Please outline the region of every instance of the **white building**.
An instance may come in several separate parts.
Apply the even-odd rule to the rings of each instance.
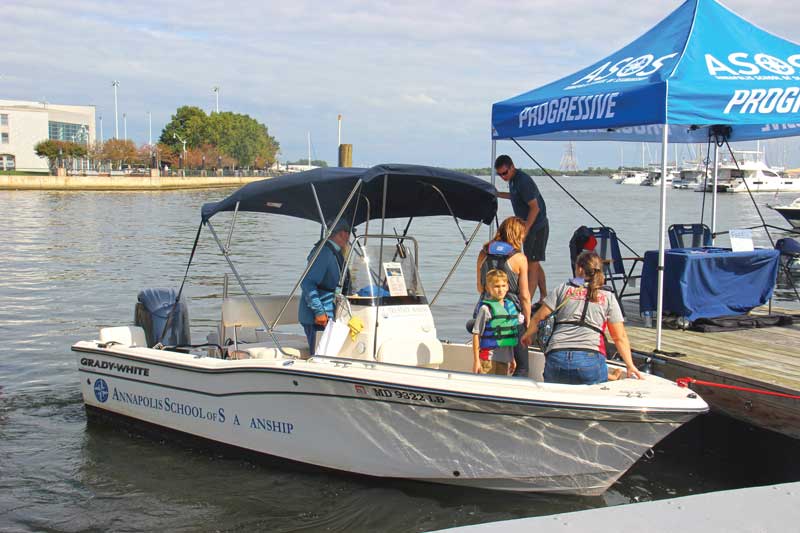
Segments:
[[[34,151],[34,146],[41,141],[49,139],[77,142],[88,145],[95,141],[95,106],[60,105],[42,102],[7,100],[0,99],[0,170],[41,171],[49,170],[48,161],[37,156]]]

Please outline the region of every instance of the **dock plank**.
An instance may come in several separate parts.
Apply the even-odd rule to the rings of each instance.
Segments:
[[[686,355],[679,357],[652,355],[656,340],[656,328],[644,328],[638,313],[638,302],[630,302],[626,303],[626,329],[634,352],[651,356],[656,363],[657,372],[671,379],[686,377],[731,385],[800,396],[800,311],[773,308],[774,313],[796,315],[796,323],[791,326],[705,333],[664,328],[662,334],[662,350],[666,352],[678,352]],[[799,400],[702,386],[695,386],[698,391],[714,409],[752,424],[800,438],[800,404]],[[766,308],[759,308],[753,314],[766,314]]]

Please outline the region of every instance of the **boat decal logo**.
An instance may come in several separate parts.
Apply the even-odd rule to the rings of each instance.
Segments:
[[[108,400],[109,393],[109,389],[107,384],[105,380],[99,377],[95,382],[93,387],[94,393],[96,398],[99,402],[104,403]]]
[[[356,384],[355,386],[354,384],[355,392],[359,394],[366,395],[367,393],[366,389],[364,386]]]
[[[149,377],[149,368],[109,361],[96,360],[88,357],[82,357],[79,363],[83,366],[108,370],[129,374]]]

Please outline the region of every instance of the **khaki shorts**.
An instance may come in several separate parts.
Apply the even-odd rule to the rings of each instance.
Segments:
[[[509,364],[504,362],[500,362],[489,360],[480,360],[481,368],[481,373],[484,374],[500,375],[507,376],[509,373]]]

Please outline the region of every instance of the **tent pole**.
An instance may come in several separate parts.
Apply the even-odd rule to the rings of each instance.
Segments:
[[[491,172],[491,184],[496,188],[496,171],[494,165],[497,156],[496,149],[497,141],[493,139],[491,146],[491,162],[490,166]],[[495,228],[494,229],[495,223],[494,221],[489,224],[488,228],[489,232],[489,239],[491,240],[494,234]]]
[[[662,332],[663,294],[663,286],[665,250],[666,216],[667,187],[666,185],[668,149],[668,123],[663,125],[662,145],[661,178],[659,234],[659,244],[658,259],[657,280],[658,284],[657,297],[656,324],[656,350],[661,350]]]
[[[711,223],[712,241],[712,247],[715,243],[717,204],[717,188],[718,180],[719,158],[719,147],[715,140],[714,145],[714,159],[713,182]]]

